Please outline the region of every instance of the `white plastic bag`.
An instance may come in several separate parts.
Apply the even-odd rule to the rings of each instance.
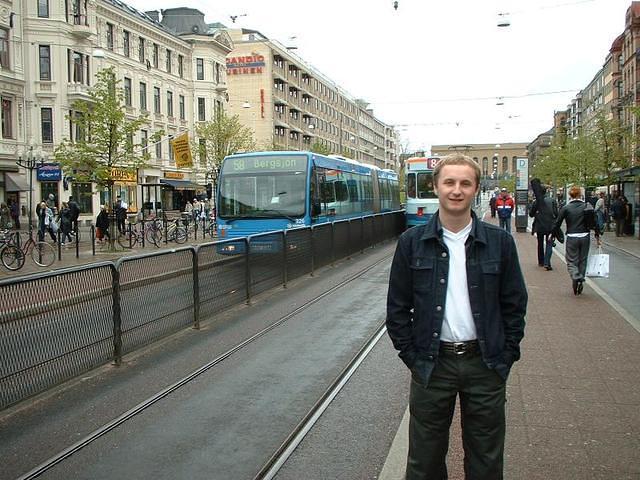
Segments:
[[[601,248],[598,248],[598,253],[589,256],[587,265],[586,274],[587,277],[596,277],[609,278],[609,254],[603,254]]]

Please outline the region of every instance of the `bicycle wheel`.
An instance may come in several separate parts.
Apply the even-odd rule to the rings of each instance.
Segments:
[[[124,249],[129,249],[133,247],[137,241],[135,234],[129,234],[129,232],[125,232],[124,234],[118,234],[117,239],[117,243]]]
[[[5,245],[0,252],[0,257],[1,261],[5,268],[12,271],[19,270],[24,265],[25,261],[25,256],[21,249],[13,245]]]
[[[151,229],[147,229],[145,237],[146,241],[156,246],[159,244],[162,238],[162,235],[160,231],[153,228],[149,228]]]
[[[31,256],[33,261],[38,265],[43,267],[47,267],[53,264],[55,260],[56,256],[55,249],[49,244],[45,242],[35,242],[31,250]]]
[[[182,227],[177,227],[175,230],[175,234],[173,238],[176,242],[176,243],[181,244],[185,243],[187,239],[187,234],[186,230]]]

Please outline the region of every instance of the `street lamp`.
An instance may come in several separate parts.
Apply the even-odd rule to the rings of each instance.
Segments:
[[[32,229],[33,209],[32,205],[33,201],[33,171],[39,167],[44,165],[45,159],[41,154],[34,154],[33,150],[33,146],[30,146],[25,158],[20,154],[18,158],[17,165],[29,170],[29,237],[32,238]]]

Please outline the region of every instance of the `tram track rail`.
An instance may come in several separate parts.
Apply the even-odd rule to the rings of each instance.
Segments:
[[[386,326],[383,322],[337,377],[334,381],[293,430],[272,456],[255,476],[253,480],[270,480],[274,478],[297,447],[303,440],[340,392],[347,384],[349,380],[386,332]]]
[[[24,480],[37,478],[65,460],[148,409],[158,402],[192,381],[268,333],[315,304],[356,280],[383,262],[388,260],[390,256],[386,255],[371,264],[366,266],[349,277],[301,305],[251,336],[242,341],[207,363],[194,370],[185,376],[134,406],[117,417],[101,426],[74,443],[20,476],[17,480]],[[280,468],[283,464],[282,459],[286,459],[293,450],[288,450],[293,444],[298,445],[304,436],[298,437],[302,432],[306,433],[317,419],[316,414],[323,411],[337,394],[336,386],[341,383],[340,378],[345,383],[366,356],[359,361],[357,360],[365,349],[368,353],[375,344],[371,344],[372,338],[379,338],[385,332],[378,327],[376,332],[326,391],[321,398],[299,424],[262,469],[266,476],[270,471],[277,472],[274,467]],[[273,478],[264,476],[259,478]]]

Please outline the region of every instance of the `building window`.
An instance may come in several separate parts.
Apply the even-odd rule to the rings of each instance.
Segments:
[[[167,73],[171,73],[172,71],[172,51],[168,49],[166,51],[166,71]]]
[[[162,142],[160,141],[156,141],[155,146],[155,151],[157,160],[158,159],[162,159]]]
[[[185,109],[185,98],[182,94],[179,97],[179,112],[180,120],[185,120],[186,116]]]
[[[51,69],[50,46],[48,45],[39,45],[39,56],[40,78],[41,81],[51,81]]]
[[[87,0],[72,0],[72,6],[73,25],[88,25],[88,21],[86,13],[87,11]],[[68,11],[66,14],[68,22]]]
[[[180,78],[183,78],[184,70],[184,58],[182,55],[178,55],[178,74]]]
[[[78,83],[89,85],[89,56],[78,52],[68,50],[68,72],[69,82]]]
[[[42,143],[53,143],[53,131],[52,108],[41,108],[41,127]]]
[[[12,129],[12,102],[10,99],[2,97],[1,100],[1,128],[2,138],[8,139],[13,138]]]
[[[205,98],[200,97],[197,99],[198,105],[198,121],[205,121],[206,119],[206,107]]]
[[[145,155],[148,153],[148,131],[146,130],[141,130],[141,138],[142,154]]]
[[[197,65],[197,77],[196,75],[197,80],[204,80],[204,59],[202,58],[198,58],[196,59]]]
[[[222,82],[221,68],[221,64],[214,62],[214,77],[216,84],[218,84]]]
[[[223,103],[219,100],[215,100],[214,107],[214,113],[216,116],[216,118],[220,117],[224,112],[224,110]]]
[[[160,88],[158,87],[154,87],[154,113],[159,114],[161,113],[161,107]]]
[[[514,156],[512,158],[512,173],[514,173],[514,175],[517,171],[517,158],[518,157]]]
[[[124,80],[124,95],[125,105],[129,107],[132,106],[132,82],[130,78],[125,77]]]
[[[73,197],[78,204],[79,209],[82,214],[93,214],[92,187],[91,183],[72,183],[72,193]]]
[[[48,18],[49,16],[49,4],[48,0],[38,0],[38,17],[43,18]]]
[[[167,91],[167,116],[169,117],[173,117],[173,95],[172,91]]]
[[[4,69],[10,69],[10,58],[9,51],[10,53],[9,44],[9,30],[2,28],[0,28],[0,66]]]
[[[106,40],[107,48],[112,51],[114,50],[114,25],[110,23],[105,24],[107,28],[106,35]]]
[[[139,60],[142,63],[146,62],[145,61],[145,40],[143,37],[139,37],[139,44],[138,46]]]
[[[156,68],[160,67],[159,66],[159,45],[155,43],[153,45],[153,66]]]
[[[82,117],[82,112],[69,111],[69,124],[70,140],[73,142],[81,142],[85,140],[84,130],[82,124],[81,126],[80,120]]]
[[[123,32],[123,54],[127,57],[131,56],[130,55],[130,32],[125,30]]]
[[[142,82],[140,82],[139,87],[140,110],[145,111],[147,110],[147,98],[146,83]]]
[[[508,173],[508,157],[504,156],[502,159],[502,170],[503,174],[506,173]]]
[[[174,162],[174,158],[175,158],[174,154],[173,143],[173,135],[168,135],[167,140],[168,144],[169,160],[172,162]]]

